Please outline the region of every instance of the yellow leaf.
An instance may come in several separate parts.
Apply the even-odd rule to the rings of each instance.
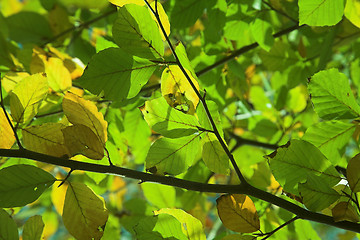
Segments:
[[[26,77],[27,77],[30,75],[26,72],[9,72],[5,74],[2,80],[2,85],[6,92],[10,92],[11,91],[15,88],[16,84]]]
[[[359,28],[360,28],[360,1],[358,0],[347,0],[346,3],[345,9],[344,10],[344,14],[346,18],[350,20],[350,22]]]
[[[25,78],[18,83],[13,90],[10,95],[10,103],[11,113],[13,118],[15,122],[26,122],[31,119],[37,114],[39,106],[41,102],[46,96],[48,92],[48,85],[46,75],[39,73],[40,74],[35,74]]]
[[[64,143],[64,139],[63,134],[61,130],[65,128],[66,126],[60,123],[45,123],[45,124],[34,126],[27,127],[22,130],[23,138],[23,142],[27,149],[37,152],[54,156],[61,157],[69,157],[70,153]]]
[[[224,226],[233,231],[238,232],[245,233],[249,233],[254,232],[260,229],[260,223],[258,215],[254,204],[251,199],[247,196],[242,194],[228,194],[224,195],[217,199],[217,207],[219,216]]]
[[[71,184],[70,182],[67,190],[65,200],[62,218],[65,226],[71,235],[80,240],[87,239],[93,239],[97,240],[101,238],[104,232],[105,225],[107,221],[109,213],[105,205],[104,199],[100,196],[99,196],[83,183],[76,182]]]
[[[349,202],[339,202],[332,210],[332,214],[335,222],[344,221],[346,220],[354,222],[358,222],[359,220],[359,215],[358,215],[355,207]]]
[[[63,92],[71,88],[72,84],[72,81],[70,73],[66,67],[64,66],[64,62],[60,59],[58,58],[50,57],[46,63],[45,61],[45,71],[47,75],[48,79],[49,86],[55,91],[58,92]]]
[[[349,161],[346,172],[347,172],[347,178],[350,188],[353,192],[360,192],[360,154],[358,154],[355,156]]]
[[[145,3],[143,0],[109,0],[109,2],[117,6],[121,7],[127,4],[134,4],[142,6],[146,4]]]
[[[65,144],[69,150],[72,157],[77,154],[81,154],[91,159],[99,160],[103,158],[104,154],[104,145],[100,141],[100,140],[90,128],[84,125],[76,124],[76,125],[65,127],[62,131],[64,136]]]
[[[167,36],[169,36],[170,32],[170,23],[167,15],[162,6],[160,2],[157,2],[157,10],[162,24],[165,30]],[[162,39],[163,40],[165,41],[166,39],[164,35],[154,14],[149,10],[150,12],[152,17],[157,23],[158,24],[160,33],[161,33]],[[155,2],[153,2],[150,4],[154,11],[156,10],[155,6]]]
[[[51,194],[51,200],[57,212],[57,213],[61,215],[63,211],[63,207],[65,200],[66,191],[68,186],[68,183],[65,181],[59,188],[57,183],[52,185]],[[62,176],[57,176],[58,179],[64,179],[64,177]]]
[[[6,149],[10,149],[13,145],[15,141],[15,138],[14,133],[6,117],[3,109],[0,109],[0,140],[1,138],[0,144],[0,148]]]
[[[162,74],[161,81],[161,88],[162,94],[165,98],[170,106],[181,111],[186,113],[193,114],[199,101],[199,99],[194,90],[179,67],[175,65],[171,65],[164,70]],[[199,85],[195,78],[193,78],[191,72],[185,69],[196,89],[199,90]]]
[[[161,208],[163,209],[157,210],[159,211],[154,211],[155,216],[156,215],[165,213],[171,215],[181,222],[182,229],[183,233],[187,236],[189,240],[206,240],[206,237],[203,231],[203,227],[200,221],[196,218],[192,216],[184,211],[180,209]]]
[[[70,92],[67,92],[63,100],[62,107],[63,105],[63,110],[65,114],[69,121],[73,124],[81,124],[86,126],[90,128],[95,134],[99,138],[100,142],[104,145],[107,140],[107,123],[104,119],[103,115],[99,112],[96,106],[93,102],[84,99]]]
[[[32,58],[30,64],[30,71],[32,74],[44,72],[45,70],[45,64],[47,57],[46,53],[43,49],[36,47],[34,47],[33,50]]]

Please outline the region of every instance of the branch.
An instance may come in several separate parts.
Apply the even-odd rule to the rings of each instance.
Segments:
[[[0,149],[0,156],[5,157],[27,158],[41,162],[69,168],[74,171],[79,170],[109,174],[114,174],[120,176],[139,180],[145,182],[153,182],[194,191],[202,192],[219,193],[242,194],[246,194],[270,203],[287,210],[291,212],[301,219],[322,223],[343,229],[355,232],[360,233],[360,224],[347,221],[335,222],[332,217],[318,213],[309,211],[293,203],[247,184],[242,183],[239,185],[208,184],[185,180],[173,177],[155,175],[148,173],[115,166],[103,165],[83,162],[61,158],[51,156],[23,149],[13,150],[15,149]]]
[[[248,45],[241,48],[235,51],[231,54],[219,60],[213,64],[197,72],[196,73],[197,76],[200,76],[217,67],[224,64],[229,61],[238,56],[258,47],[259,45],[258,43],[255,43]],[[306,25],[302,25],[300,26],[297,24],[282,30],[274,34],[273,35],[274,38],[277,38],[281,36],[291,32],[300,28]]]
[[[293,218],[281,225],[272,231],[268,233],[262,234],[262,236],[266,235],[267,236],[263,238],[260,240],[265,240],[272,236],[275,233],[280,230],[284,227],[288,225],[298,219],[300,218],[296,216],[296,217]]]
[[[228,133],[232,139],[233,137],[236,141],[236,145],[233,147],[233,151],[237,148],[243,145],[250,145],[252,146],[264,148],[272,150],[276,150],[278,147],[278,145],[274,144],[264,143],[253,140],[247,139],[245,139],[237,135],[232,132],[228,132]]]
[[[232,154],[225,143],[220,134],[212,117],[205,100],[205,97],[202,96],[199,91],[194,84],[185,69],[182,65],[170,40],[165,30],[158,13],[157,8],[157,0],[155,0],[155,10],[151,7],[147,0],[144,0],[146,4],[156,18],[158,22],[162,32],[165,37],[168,44],[176,61],[176,63],[179,67],[199,99],[202,104],[215,134],[223,149],[229,158],[235,171],[240,179],[241,183],[246,184],[248,184],[245,178],[242,174]]]

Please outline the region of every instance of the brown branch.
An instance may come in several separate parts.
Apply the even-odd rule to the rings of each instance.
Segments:
[[[284,227],[288,225],[298,219],[300,218],[296,216],[296,217],[293,218],[281,225],[272,231],[264,234],[261,234],[261,236],[267,235],[265,237],[260,240],[265,240],[272,236],[275,233],[280,230]]]

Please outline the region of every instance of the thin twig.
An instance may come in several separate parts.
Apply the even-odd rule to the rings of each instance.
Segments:
[[[11,121],[5,108],[3,96],[2,91],[2,81],[1,72],[0,74],[0,90],[1,108],[2,108],[6,118],[14,134],[17,144],[20,149],[23,149],[23,147],[17,134],[16,130]]]
[[[284,227],[288,225],[298,219],[300,218],[298,217],[297,216],[293,218],[281,225],[272,231],[268,233],[263,234],[267,236],[263,238],[260,240],[265,240],[267,239],[275,233]]]
[[[184,75],[194,91],[202,104],[215,134],[223,149],[229,158],[239,178],[242,183],[247,184],[246,180],[242,174],[233,156],[221,136],[211,115],[204,97],[201,94],[192,81],[190,77],[182,65],[172,44],[168,36],[167,35],[165,30],[158,13],[157,10],[157,0],[155,0],[155,10],[151,7],[147,0],[144,0],[146,4],[151,11],[153,13],[157,20],[161,30],[166,39],[167,42],[170,48],[178,66],[181,70]]]
[[[232,151],[233,151],[237,148],[243,145],[249,145],[264,148],[268,149],[275,150],[278,148],[278,145],[274,144],[264,143],[253,140],[247,139],[245,139],[237,135],[232,132],[228,132],[231,138],[234,138],[236,141],[236,145],[233,147]]]
[[[266,5],[272,10],[278,13],[279,14],[284,16],[295,23],[297,23],[297,20],[296,20],[290,16],[286,13],[275,8],[268,2],[263,0],[262,2]]]
[[[65,176],[65,180],[64,178],[58,186],[58,188],[62,186],[70,176],[73,171],[73,169],[71,169],[68,173],[66,177]]]

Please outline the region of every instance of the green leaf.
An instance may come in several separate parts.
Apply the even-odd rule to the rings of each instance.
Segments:
[[[173,216],[179,221],[180,221],[183,233],[187,236],[187,239],[192,240],[205,240],[206,238],[201,222],[196,218],[191,215],[180,209],[176,209],[164,208],[154,212],[156,214],[161,214],[165,213]]]
[[[119,45],[123,50],[129,53],[137,56],[151,59],[152,58],[161,58],[164,54],[164,47],[158,27],[156,23],[152,18],[149,11],[148,11],[147,7],[140,6],[133,4],[128,4],[118,10],[118,17],[114,23],[112,31],[115,43]]]
[[[21,80],[15,87],[11,93],[10,98],[10,103],[11,113],[14,121],[21,123],[26,122],[30,120],[37,114],[39,106],[42,101],[46,96],[48,92],[48,85],[47,80],[45,74],[38,73],[27,77]]]
[[[256,18],[250,25],[251,32],[255,40],[259,45],[262,48],[266,51],[269,51],[274,43],[274,38],[272,34],[272,25],[268,22],[264,20],[261,18]]]
[[[331,187],[338,183],[341,179],[335,168],[315,146],[305,141],[293,139],[285,145],[282,146],[272,153],[266,156],[270,165],[270,167],[275,178],[286,191],[297,195],[297,189],[298,183],[304,182],[308,179],[308,175],[314,175],[320,177],[324,183]]]
[[[334,120],[332,121],[326,121],[315,124],[308,128],[305,133],[302,139],[313,144],[315,146],[335,165],[341,158],[345,151],[345,147],[355,130],[356,126],[357,125],[344,122]]]
[[[193,78],[197,79],[196,73],[195,72],[188,58],[186,50],[184,46],[180,41],[176,46],[175,51],[175,52],[177,55],[181,64],[183,67],[191,72]]]
[[[299,219],[294,222],[295,230],[298,234],[300,240],[301,239],[321,240],[323,238],[320,238],[317,232],[314,228],[311,222],[306,220]]]
[[[115,100],[118,101],[134,97],[139,93],[143,85],[145,85],[155,69],[157,65],[147,60],[130,55],[118,48],[108,48],[94,55],[81,78],[76,82],[94,94],[100,94],[103,90],[105,99]]]
[[[225,174],[229,174],[229,158],[222,147],[220,143],[216,137],[214,133],[210,133],[206,134],[203,141],[204,141],[202,154],[202,158],[208,168],[212,171],[216,173]]]
[[[20,164],[7,167],[0,170],[0,207],[17,207],[24,206],[35,201],[45,190],[53,184],[56,179],[49,173],[37,167],[29,165],[24,165]]]
[[[349,84],[347,77],[336,69],[330,69],[316,73],[311,79],[308,85],[308,89],[311,95],[311,99],[314,105],[315,110],[321,118],[326,119],[350,119],[358,117],[360,114],[360,107],[357,103],[355,99]]]
[[[299,0],[298,4],[299,6],[299,25],[306,24],[310,26],[331,26],[337,24],[342,18],[344,11],[344,0]]]
[[[160,214],[156,216],[149,216],[142,219],[140,221],[134,228],[136,235],[137,239],[144,240],[153,239],[151,240],[174,239],[184,240],[188,239],[182,231],[181,227],[181,223],[174,217],[168,214]]]
[[[166,174],[177,175],[181,173],[186,171],[193,163],[200,147],[198,134],[192,135],[174,139],[166,138],[160,138],[155,141],[151,146],[146,159],[146,167],[147,171],[158,174]]]
[[[146,183],[146,182],[141,184],[141,187],[145,196],[148,201],[154,205],[159,208],[169,207],[173,207],[175,206],[176,194],[175,188],[171,186],[163,185],[155,183]]]
[[[63,213],[62,218],[65,226],[68,231],[72,235],[77,239],[101,239],[104,232],[105,225],[107,221],[108,217],[108,211],[105,205],[104,199],[96,194],[88,187],[82,183],[74,182],[76,183],[69,183],[65,198]]]
[[[347,179],[351,190],[356,193],[359,192],[360,192],[360,154],[357,154],[357,155],[350,159],[346,170],[347,175]]]
[[[23,240],[40,240],[42,235],[45,224],[44,223],[41,216],[40,215],[36,215],[31,217],[26,221],[26,222],[23,228],[23,235],[22,233]]]
[[[153,130],[161,134],[166,137],[171,138],[177,138],[190,135],[198,131],[199,122],[197,121],[196,117],[184,113],[180,111],[170,107],[166,100],[162,97],[155,99],[145,102],[145,107],[142,112],[146,121]]]
[[[18,240],[19,238],[19,236],[17,226],[15,222],[12,218],[4,209],[0,209],[0,223],[1,221],[0,228],[0,239],[9,240]]]
[[[345,17],[350,20],[350,22],[359,28],[360,28],[360,1],[356,0],[347,0],[344,12]]]
[[[219,113],[217,104],[214,102],[210,100],[206,100],[206,103],[208,107],[210,113],[216,125],[216,127],[222,137],[224,135],[221,123],[221,118]],[[202,104],[198,107],[197,108],[197,114],[200,124],[201,127],[205,129],[212,130],[213,130],[212,126],[204,108]]]
[[[259,55],[264,65],[265,65],[268,70],[273,71],[285,70],[286,68],[295,64],[298,60],[298,58],[288,44],[285,43],[281,41],[276,41],[272,47],[268,52],[264,50],[260,51]]]
[[[306,182],[298,185],[300,195],[302,198],[303,202],[308,209],[312,211],[320,211],[328,207],[333,203],[340,198],[340,194],[338,194],[335,190],[330,187],[324,182],[323,182],[321,178],[309,175]]]

